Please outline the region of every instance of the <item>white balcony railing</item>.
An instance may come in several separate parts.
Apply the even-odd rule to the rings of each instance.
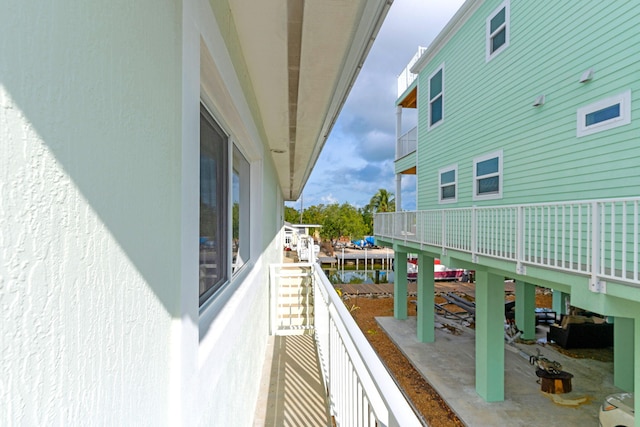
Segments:
[[[272,334],[287,335],[313,330],[331,413],[338,426],[386,426],[393,427],[422,425],[415,413],[365,337],[315,259],[315,253],[311,252],[310,262],[275,264],[270,265],[271,308],[270,330]],[[314,244],[310,236],[297,236],[298,242],[306,240],[308,245]]]
[[[422,424],[411,408],[398,387],[359,328],[321,269],[317,263],[313,265],[314,271],[314,289],[315,335],[326,388],[329,393],[330,410],[338,426],[421,426]]]
[[[406,89],[410,86],[417,77],[417,75],[410,72],[410,70],[413,66],[419,59],[426,49],[425,47],[421,47],[419,46],[416,54],[412,58],[409,62],[405,69],[399,74],[397,81],[398,97],[403,94]]]
[[[444,253],[448,249],[471,254],[474,261],[480,256],[512,261],[517,264],[516,271],[525,275],[527,265],[556,269],[591,277],[590,286],[592,291],[605,292],[607,280],[640,287],[640,267],[638,250],[640,245],[639,222],[639,210],[640,198],[613,199],[490,207],[479,207],[376,214],[374,221],[374,234],[380,237],[440,247]]]
[[[396,160],[400,159],[405,156],[411,153],[416,151],[417,143],[417,127],[413,128],[399,138],[397,141]]]

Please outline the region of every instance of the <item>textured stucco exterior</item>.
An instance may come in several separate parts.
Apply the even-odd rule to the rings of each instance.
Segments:
[[[46,4],[9,1],[0,17],[4,35],[0,40],[0,284],[0,425],[251,425],[268,335],[268,264],[280,261],[280,234],[283,201],[272,161],[264,149],[264,142],[211,9],[207,1],[78,3],[65,0]],[[246,156],[251,166],[251,258],[212,305],[200,309],[197,296],[198,270],[199,114],[201,100]],[[200,67],[205,61],[210,68],[204,73]]]
[[[179,166],[180,116],[175,114],[180,101],[180,6],[171,2],[74,3],[68,1],[43,3],[5,1],[0,19],[4,34],[0,42],[0,262],[1,352],[0,425],[162,424],[167,422],[170,326],[178,307],[175,283],[179,281],[179,214]]]

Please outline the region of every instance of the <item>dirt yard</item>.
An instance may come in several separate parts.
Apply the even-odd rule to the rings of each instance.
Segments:
[[[345,304],[350,310],[357,323],[377,353],[404,391],[415,408],[422,416],[428,425],[435,427],[463,426],[463,424],[451,410],[446,403],[398,349],[377,324],[375,317],[393,316],[393,305],[394,301],[392,296],[375,296],[353,295],[345,298]],[[536,303],[538,307],[551,307],[551,295],[541,291],[536,293]],[[417,298],[409,296],[408,311],[409,316],[416,316],[415,304],[410,302]],[[508,291],[505,296],[510,296]],[[436,302],[441,303],[436,297]]]

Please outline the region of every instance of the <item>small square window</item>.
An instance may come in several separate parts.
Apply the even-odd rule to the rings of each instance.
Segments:
[[[577,136],[580,137],[621,126],[631,123],[631,91],[626,91],[624,93],[608,98],[602,100],[581,108],[577,112]]]
[[[508,0],[500,5],[487,19],[486,24],[486,61],[488,61],[508,47],[509,43],[510,23],[510,4]]]
[[[477,200],[502,198],[502,151],[499,151],[474,159],[474,190],[473,199]]]
[[[428,125],[429,129],[442,122],[444,115],[444,63],[429,77],[429,118]]]
[[[457,201],[457,165],[453,165],[445,168],[440,169],[439,174],[439,203],[451,203]]]

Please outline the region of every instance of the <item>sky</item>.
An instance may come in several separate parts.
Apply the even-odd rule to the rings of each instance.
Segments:
[[[362,69],[347,99],[303,192],[301,200],[286,204],[298,209],[320,204],[349,203],[357,207],[362,207],[369,203],[372,196],[381,188],[395,193],[394,159],[395,154],[396,116],[394,104],[397,98],[397,78],[421,46],[427,47],[440,32],[462,4],[464,0],[394,0]],[[403,175],[402,210],[415,210],[415,176]],[[416,125],[415,111],[403,109],[403,134]]]

